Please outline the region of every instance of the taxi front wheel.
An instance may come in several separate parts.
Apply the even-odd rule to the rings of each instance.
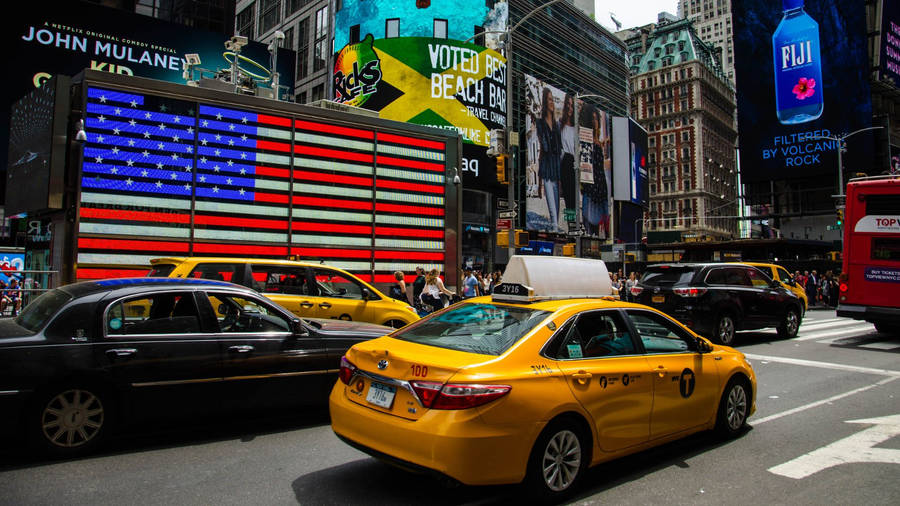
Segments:
[[[535,444],[530,457],[525,486],[534,494],[532,497],[544,500],[556,500],[569,494],[582,475],[587,464],[587,453],[585,449],[585,439],[581,433],[581,429],[574,423],[563,419],[549,425],[541,434]]]
[[[726,387],[719,405],[716,424],[716,430],[722,437],[734,437],[744,429],[749,414],[751,394],[747,382],[740,378],[732,378]]]

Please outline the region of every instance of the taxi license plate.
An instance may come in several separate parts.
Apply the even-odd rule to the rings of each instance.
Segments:
[[[652,302],[657,303],[661,303],[665,302],[665,296],[663,295],[656,295],[652,296]]]
[[[386,409],[390,409],[392,405],[396,391],[396,387],[381,384],[376,382],[372,382],[368,391],[366,398],[367,402]]]

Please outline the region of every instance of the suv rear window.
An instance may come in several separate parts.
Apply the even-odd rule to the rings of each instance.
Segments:
[[[690,267],[649,267],[640,280],[640,284],[651,286],[663,286],[681,284],[689,284],[695,274],[695,270]]]

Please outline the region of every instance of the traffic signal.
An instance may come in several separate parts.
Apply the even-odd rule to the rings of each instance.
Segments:
[[[844,217],[844,209],[837,209],[836,212],[836,225],[841,226],[843,225]]]
[[[507,155],[498,155],[496,159],[497,179],[498,183],[503,184],[507,184],[508,180],[506,175]]]

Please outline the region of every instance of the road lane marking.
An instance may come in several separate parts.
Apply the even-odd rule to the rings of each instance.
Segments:
[[[772,473],[795,479],[802,479],[825,469],[848,463],[883,463],[900,464],[900,450],[887,448],[876,448],[875,446],[900,434],[900,415],[847,421],[845,423],[875,424],[857,433],[820,448],[787,462],[767,469]]]
[[[823,338],[843,335],[849,337],[853,335],[857,335],[860,333],[867,333],[874,332],[874,327],[867,323],[866,325],[849,328],[843,328],[843,329],[830,332],[820,332],[814,331],[808,334],[801,332],[799,336],[791,340],[798,341],[806,341]]]
[[[856,366],[835,363],[823,362],[800,359],[752,354],[744,354],[748,359],[797,365],[830,369],[847,371],[886,376],[890,376],[895,378],[900,377],[900,371]]]
[[[845,319],[836,319],[836,320],[805,322],[801,324],[801,329],[806,329],[822,327],[827,327],[831,328],[843,326],[857,325],[863,323],[868,323],[866,322],[861,322],[857,320]]]
[[[784,417],[817,407],[824,404],[828,404],[840,399],[854,395],[886,384],[898,379],[898,376],[894,376],[883,379],[871,385],[859,388],[818,401],[801,406],[752,421],[752,425],[755,426]]]

